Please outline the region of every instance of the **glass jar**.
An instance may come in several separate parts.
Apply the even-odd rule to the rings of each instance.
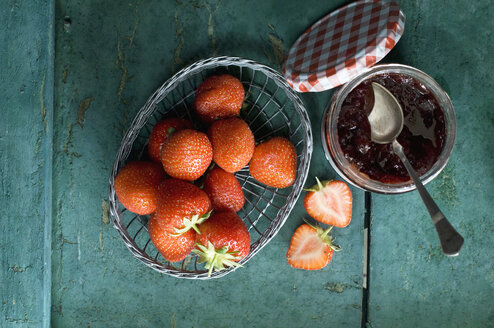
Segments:
[[[362,82],[379,74],[388,73],[395,73],[407,75],[419,81],[432,92],[443,112],[446,130],[443,147],[436,161],[428,171],[421,176],[421,179],[424,184],[428,183],[438,175],[446,165],[450,156],[454,144],[456,133],[456,120],[453,106],[448,95],[432,77],[417,69],[409,66],[398,64],[385,64],[374,66],[365,72],[355,77],[339,89],[334,95],[330,103],[324,112],[321,132],[322,142],[326,157],[337,173],[345,180],[351,184],[361,189],[374,192],[386,194],[392,194],[408,192],[416,188],[412,180],[404,182],[394,183],[386,183],[372,179],[366,174],[358,170],[356,166],[348,161],[340,146],[337,127],[339,114],[344,101],[352,90]]]

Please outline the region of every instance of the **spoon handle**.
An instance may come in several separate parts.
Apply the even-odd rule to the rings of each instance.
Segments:
[[[458,233],[446,218],[423,185],[419,177],[414,170],[405,155],[402,147],[396,139],[392,143],[393,150],[398,155],[412,179],[432,219],[439,237],[443,253],[448,256],[457,256],[463,244],[464,240],[462,236]]]

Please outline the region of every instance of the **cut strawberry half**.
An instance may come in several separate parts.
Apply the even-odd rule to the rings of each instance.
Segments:
[[[311,225],[307,223],[302,225],[297,229],[292,237],[287,254],[286,255],[288,263],[295,268],[307,270],[318,270],[324,268],[331,260],[333,255],[333,251],[339,251],[340,247],[334,243],[329,233],[333,227],[329,227],[326,231],[319,227]]]
[[[340,228],[345,227],[350,223],[352,214],[352,195],[350,189],[344,182],[335,180],[322,182],[316,177],[317,184],[306,190],[307,192],[304,198],[304,206],[308,214],[317,221]]]

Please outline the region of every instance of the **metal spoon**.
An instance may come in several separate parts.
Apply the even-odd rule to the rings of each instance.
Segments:
[[[431,217],[437,231],[440,241],[443,253],[449,256],[454,256],[458,255],[464,241],[463,237],[455,230],[438,207],[421,182],[419,177],[413,169],[405,155],[402,147],[397,140],[398,135],[401,133],[404,122],[403,112],[401,106],[394,96],[384,87],[377,83],[372,83],[374,95],[374,106],[368,117],[371,128],[371,138],[374,142],[382,144],[392,143],[393,150],[399,157],[412,179]]]

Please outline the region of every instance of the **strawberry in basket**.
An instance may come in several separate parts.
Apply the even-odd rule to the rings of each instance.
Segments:
[[[205,133],[191,129],[183,129],[172,134],[163,144],[161,151],[161,162],[165,172],[173,178],[190,181],[196,180],[205,173],[212,160],[213,154],[213,150],[210,141]]]
[[[156,248],[167,261],[174,262],[181,261],[186,258],[193,248],[196,240],[196,232],[193,230],[189,230],[182,234],[178,235],[168,232],[160,226],[156,217],[152,215],[148,223],[148,229],[151,241],[152,241]]]
[[[197,242],[196,249],[191,251],[200,256],[199,263],[205,262],[210,276],[213,270],[217,271],[222,270],[228,267],[237,267],[242,265],[236,263],[249,254],[250,248],[250,235],[245,224],[235,212],[228,211],[216,212],[212,214],[210,218],[200,225],[200,229],[201,233],[197,235]]]
[[[181,130],[187,128],[189,129],[193,127],[192,122],[181,118],[165,118],[156,123],[153,128],[150,134],[148,144],[148,152],[150,159],[156,162],[161,163],[161,149],[163,144],[171,134],[172,134],[176,131]]]
[[[144,215],[150,214],[155,211],[157,204],[157,200],[158,186],[164,177],[164,173],[161,167],[157,163],[142,161],[135,161],[127,164],[120,170],[115,178],[114,188],[117,196],[122,205],[130,211],[137,214]]]
[[[254,136],[251,130],[245,121],[237,117],[233,117],[216,121],[208,128],[208,136],[211,142],[213,149],[213,161],[220,167],[226,171],[232,173],[237,172],[248,164],[251,159],[254,152],[255,144]]]
[[[215,120],[235,116],[239,116],[244,99],[245,93],[242,83],[236,78],[227,74],[212,76],[203,81],[196,91],[194,102],[194,107],[196,112],[203,122],[210,123]]]
[[[212,208],[210,200],[206,193],[196,186],[188,182],[176,179],[166,179],[158,186],[158,204],[155,215],[157,221],[162,228],[168,233],[177,235],[182,234],[192,229],[199,233],[198,225],[208,218]]]
[[[225,171],[219,167],[214,167],[207,175],[205,180],[203,189],[210,198],[214,210],[232,210],[237,213],[244,205],[245,201],[244,193],[240,184],[236,177],[231,173]]]
[[[251,161],[249,165],[249,171],[253,178],[262,183],[268,186],[278,188],[285,188],[291,186],[295,181],[297,170],[297,155],[296,150],[292,143],[287,139],[282,137],[274,137],[261,143],[255,147],[254,153]]]

